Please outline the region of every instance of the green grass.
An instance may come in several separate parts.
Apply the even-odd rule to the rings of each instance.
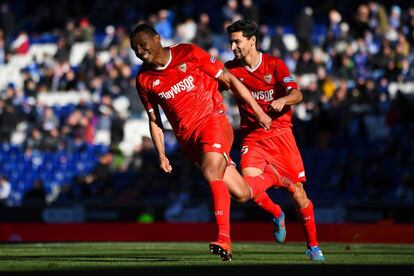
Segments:
[[[214,276],[225,270],[237,269],[238,273],[250,271],[251,276],[260,268],[277,269],[288,272],[301,266],[310,267],[337,267],[361,267],[397,265],[412,269],[414,265],[414,244],[409,245],[385,244],[354,244],[324,243],[320,244],[327,261],[323,264],[316,264],[306,259],[304,255],[305,245],[301,243],[276,244],[272,243],[250,243],[234,242],[233,247],[233,262],[222,262],[219,257],[209,253],[207,242],[196,243],[126,242],[110,242],[106,243],[52,243],[0,244],[0,272],[72,272],[69,274],[77,276],[79,272],[90,272],[87,274],[93,276],[93,271],[103,272],[108,271],[118,274],[126,272],[130,273],[138,271],[158,272],[162,275],[192,271],[192,275],[199,276],[201,271],[213,271]]]

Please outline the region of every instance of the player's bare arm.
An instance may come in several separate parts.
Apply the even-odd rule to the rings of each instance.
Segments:
[[[171,173],[172,169],[172,167],[170,164],[169,160],[166,155],[165,150],[164,140],[164,136],[162,124],[160,117],[159,110],[155,109],[150,112],[148,112],[149,120],[149,125],[151,137],[155,148],[157,153],[159,157],[160,166],[161,170],[162,170],[167,173]]]
[[[258,122],[266,130],[270,129],[271,124],[272,120],[262,109],[254,99],[248,89],[231,73],[224,67],[223,73],[218,79],[221,83],[225,85],[225,87],[229,88],[239,97],[248,104],[255,114]]]
[[[277,99],[271,102],[270,107],[271,108],[276,111],[279,112],[287,105],[294,105],[300,102],[303,98],[302,93],[297,89],[291,89],[288,94],[288,95],[285,96]]]

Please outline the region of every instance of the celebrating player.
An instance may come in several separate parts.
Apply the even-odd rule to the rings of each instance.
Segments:
[[[269,164],[263,168],[263,175],[242,177],[231,163],[229,154],[233,139],[233,130],[226,116],[222,97],[218,90],[218,82],[231,89],[252,111],[256,126],[265,130],[270,127],[271,119],[260,107],[248,91],[237,78],[227,71],[222,63],[209,55],[202,49],[192,44],[181,44],[171,47],[163,47],[158,33],[149,24],[139,24],[130,34],[131,46],[137,57],[144,62],[136,78],[137,91],[149,117],[149,126],[152,139],[159,157],[160,167],[164,172],[169,173],[173,170],[164,148],[164,135],[158,105],[162,108],[173,129],[175,136],[189,158],[199,166],[203,175],[210,187],[218,231],[218,238],[216,242],[211,242],[209,246],[212,253],[217,254],[224,260],[231,260],[230,217],[230,194],[237,200],[244,202],[254,197],[272,186],[281,187],[291,183],[281,181],[273,165]]]
[[[235,56],[233,60],[226,63],[226,68],[242,82],[250,91],[252,95],[261,107],[272,119],[271,127],[267,131],[257,126],[253,110],[245,102],[238,100],[241,119],[242,142],[241,157],[242,176],[256,176],[262,174],[266,165],[270,162],[275,165],[281,178],[288,179],[294,183],[288,190],[301,220],[307,241],[308,250],[304,253],[312,260],[324,262],[324,257],[318,245],[312,200],[308,198],[303,186],[306,179],[303,163],[292,132],[292,116],[291,105],[296,104],[302,100],[302,95],[294,79],[281,59],[261,53],[257,49],[258,31],[257,26],[252,20],[240,20],[227,27],[227,31],[230,37],[231,48]],[[284,226],[284,215],[279,206],[273,203],[265,191],[253,199],[260,206],[274,215],[274,224]]]

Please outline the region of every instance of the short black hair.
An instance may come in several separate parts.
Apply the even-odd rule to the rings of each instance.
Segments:
[[[259,33],[257,24],[254,21],[250,20],[238,20],[227,27],[226,29],[229,35],[230,34],[236,32],[242,32],[243,36],[249,39],[253,37],[254,35],[256,38],[256,43],[259,39]]]
[[[131,47],[131,48],[135,49],[133,41],[135,40],[139,33],[144,33],[153,36],[159,35],[157,31],[151,25],[144,23],[140,23],[142,24],[137,25],[132,31],[129,36]]]

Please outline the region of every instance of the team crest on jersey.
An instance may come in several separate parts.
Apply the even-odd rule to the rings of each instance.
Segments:
[[[264,80],[269,83],[272,81],[272,75],[270,74],[268,74],[264,76]]]
[[[178,66],[179,70],[185,73],[187,70],[187,64],[185,63],[183,63]]]
[[[215,63],[216,59],[214,56],[210,56],[210,59],[211,63]]]
[[[248,146],[243,146],[240,151],[240,154],[243,155],[247,153],[248,151]]]

